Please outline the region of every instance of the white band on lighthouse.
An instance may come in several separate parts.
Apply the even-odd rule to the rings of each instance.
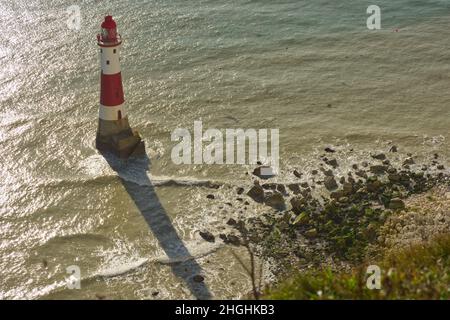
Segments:
[[[126,112],[124,108],[123,109],[123,104],[116,106],[106,106],[100,105],[99,115],[100,119],[104,120],[113,121],[120,120],[120,119],[125,117],[126,116]]]
[[[103,73],[109,75],[113,74],[117,74],[121,72],[120,67],[119,57],[119,53],[120,45],[116,45],[118,46],[108,47],[103,47],[100,49],[101,61],[101,69]]]

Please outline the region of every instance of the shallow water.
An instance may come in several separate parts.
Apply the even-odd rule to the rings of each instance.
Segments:
[[[171,133],[177,126],[192,129],[194,120],[202,120],[204,128],[275,128],[280,130],[280,182],[293,180],[292,167],[308,172],[324,145],[336,145],[344,168],[375,150],[387,150],[391,143],[399,145],[402,155],[411,152],[426,160],[432,152],[439,152],[448,165],[450,116],[449,1],[377,1],[382,10],[382,30],[369,32],[366,27],[366,9],[371,1],[227,1],[110,1],[100,5],[98,1],[87,1],[81,5],[82,25],[79,32],[66,27],[66,8],[73,3],[64,0],[51,2],[0,0],[0,112],[0,154],[3,174],[0,183],[0,298],[95,298],[99,296],[114,298],[236,298],[249,291],[250,286],[244,271],[223,245],[204,243],[197,230],[208,229],[217,234],[228,217],[239,212],[234,188],[250,185],[246,166],[192,165],[177,166],[171,160]],[[113,14],[124,39],[121,60],[125,94],[130,121],[146,141],[150,164],[137,161],[125,164],[101,157],[94,148],[99,96],[99,65],[95,36],[105,13]],[[78,264],[82,274],[81,290],[66,289],[66,267]],[[194,283],[190,278],[197,273],[205,275],[205,285]],[[252,203],[248,208],[249,216],[266,209]],[[207,193],[215,193],[216,201],[206,199]],[[223,208],[223,203],[232,201],[232,208]]]

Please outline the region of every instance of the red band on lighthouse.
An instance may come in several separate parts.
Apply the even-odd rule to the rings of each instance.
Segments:
[[[101,89],[100,104],[104,106],[116,106],[120,105],[124,103],[124,98],[121,77],[121,73],[111,75],[107,75],[102,73],[101,76]]]

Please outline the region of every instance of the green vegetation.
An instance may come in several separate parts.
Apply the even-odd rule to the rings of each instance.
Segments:
[[[450,299],[450,235],[438,237],[426,244],[416,245],[388,254],[376,264],[381,268],[381,290],[371,290],[366,287],[366,279],[370,275],[366,274],[367,265],[363,264],[355,268],[350,272],[334,272],[329,269],[324,270],[293,274],[290,279],[267,291],[264,298],[269,299]]]

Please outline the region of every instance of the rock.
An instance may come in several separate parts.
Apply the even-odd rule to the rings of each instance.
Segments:
[[[347,195],[347,196],[352,194],[353,192],[353,185],[351,183],[347,182],[346,181],[343,185],[343,194]]]
[[[252,171],[253,175],[257,176],[262,179],[267,179],[272,177],[275,176],[275,175],[272,168],[269,166],[261,166],[256,168],[255,168],[253,172]]]
[[[317,237],[318,234],[317,229],[313,228],[308,230],[305,233],[305,237],[310,238],[310,239],[313,238]]]
[[[401,210],[405,209],[405,205],[403,201],[399,198],[393,198],[389,203],[389,209],[396,210]]]
[[[309,186],[310,185],[306,182],[304,182],[299,185],[303,188],[308,188]]]
[[[357,164],[353,164],[352,167],[355,171],[356,170],[358,169],[358,165]]]
[[[341,203],[345,204],[349,202],[349,198],[347,197],[342,197],[338,198],[338,201]]]
[[[297,214],[299,214],[306,210],[305,209],[306,204],[307,204],[305,199],[301,197],[293,197],[290,201],[290,202],[292,206],[292,211]]]
[[[444,170],[445,169],[444,165],[440,164],[442,165],[438,165],[437,168],[439,170]]]
[[[433,159],[438,159],[439,157],[440,156],[436,153],[434,153],[433,157],[435,158]]]
[[[327,147],[323,150],[326,152],[331,153],[335,153],[336,152],[333,148],[329,147]]]
[[[336,199],[338,199],[344,196],[344,192],[339,190],[340,191],[335,191],[330,193],[330,198],[338,200]]]
[[[211,232],[207,231],[200,231],[199,233],[201,237],[205,240],[209,242],[215,242],[215,238],[213,234]]]
[[[232,226],[236,225],[236,223],[237,223],[235,219],[231,218],[230,217],[226,224]]]
[[[326,176],[334,176],[334,174],[332,170],[328,170],[322,169],[323,174]]]
[[[313,175],[317,175],[318,174],[318,170],[312,170],[311,173]]]
[[[380,153],[378,154],[374,154],[370,156],[373,158],[379,160],[384,160],[386,159],[386,155],[384,153]]]
[[[336,159],[332,159],[325,161],[326,163],[327,164],[333,167],[333,168],[337,168],[338,167],[338,163]]]
[[[364,170],[360,170],[354,173],[356,174],[356,175],[363,178],[367,178],[368,177],[366,172]]]
[[[346,182],[345,177],[341,177],[339,180],[340,183],[343,184]]]
[[[387,172],[389,174],[395,174],[397,173],[397,169],[396,169],[392,167],[388,167]]]
[[[294,176],[298,177],[296,178],[301,178],[302,177],[302,173],[301,173],[296,170],[293,171]]]
[[[393,153],[398,152],[398,150],[397,146],[394,145],[390,147],[389,152]]]
[[[265,204],[280,211],[285,209],[285,202],[283,197],[281,193],[277,192],[274,192],[269,194],[265,197],[264,202]]]
[[[299,194],[300,192],[300,188],[299,184],[290,184],[287,186],[289,190],[290,190],[295,194]]]
[[[155,297],[160,293],[158,291],[154,291],[150,294],[154,297]]]
[[[285,186],[282,184],[277,184],[276,189],[279,192],[284,195],[287,195],[288,193]]]
[[[231,235],[226,236],[226,241],[224,241],[225,243],[230,244],[237,246],[241,245],[240,244],[240,240],[237,236],[233,235],[229,234]]]
[[[244,188],[240,187],[238,188],[237,189],[237,194],[240,195],[245,191]]]
[[[399,182],[400,180],[400,175],[396,173],[392,173],[388,175],[388,178],[390,182],[395,183]]]
[[[246,194],[256,202],[261,203],[264,201],[264,189],[259,185],[254,185]]]
[[[411,165],[415,164],[415,162],[413,158],[412,157],[408,157],[410,158],[405,159],[403,163],[403,165]]]
[[[194,282],[200,283],[204,282],[204,277],[201,275],[194,275],[196,276],[192,276],[194,277],[192,278]]]
[[[266,190],[275,190],[277,185],[274,183],[264,183],[266,184],[262,184],[262,188]]]
[[[364,161],[360,164],[364,167],[368,167],[369,166],[368,162]]]
[[[374,193],[378,191],[382,186],[383,185],[381,181],[377,180],[370,180],[372,181],[368,181],[366,185],[367,191],[370,192]]]
[[[215,196],[211,194],[208,194],[206,197],[209,199],[215,199]]]
[[[390,165],[390,160],[387,159],[382,162],[384,166],[385,165],[387,166]]]
[[[338,186],[334,177],[325,177],[324,184],[326,188],[330,191],[332,191],[338,188]]]
[[[370,172],[374,173],[375,174],[384,174],[386,172],[387,168],[386,166],[382,165],[374,165],[370,167]]]

